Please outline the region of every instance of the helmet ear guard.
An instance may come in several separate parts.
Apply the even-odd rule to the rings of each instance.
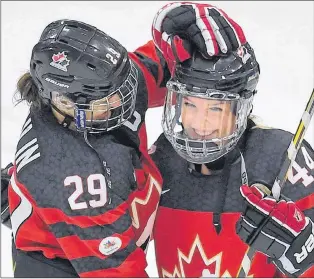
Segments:
[[[179,155],[188,161],[199,164],[212,162],[217,160],[232,150],[237,144],[247,125],[247,118],[252,110],[252,106],[253,98],[256,93],[256,86],[258,82],[259,74],[259,66],[255,58],[254,52],[249,45],[242,47],[236,52],[230,54],[209,59],[205,58],[195,50],[190,60],[177,63],[172,79],[167,84],[168,91],[163,112],[162,124],[165,135]],[[224,113],[210,113],[202,119],[195,118],[189,121],[189,114],[194,114],[203,109],[204,105],[210,107],[216,102],[220,103],[220,108],[215,107],[209,110],[224,111]],[[193,107],[193,110],[181,108],[185,106],[183,99],[188,99],[187,107]],[[203,125],[194,125],[201,121]],[[229,108],[230,115],[225,108]],[[220,125],[216,127],[215,121]],[[188,104],[191,100],[192,104]]]

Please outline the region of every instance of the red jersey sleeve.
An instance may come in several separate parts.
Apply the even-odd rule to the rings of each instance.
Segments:
[[[148,93],[148,107],[151,108],[161,106],[163,105],[166,93],[166,83],[170,78],[170,73],[167,64],[159,50],[155,46],[152,40],[135,50],[133,53],[129,53],[130,58],[139,66],[144,76],[146,82]]]

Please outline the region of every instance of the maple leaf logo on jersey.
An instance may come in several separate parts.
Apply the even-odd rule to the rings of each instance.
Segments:
[[[223,273],[221,270],[222,252],[219,253],[212,257],[208,258],[205,252],[202,244],[198,235],[197,235],[192,245],[188,254],[184,254],[179,248],[178,253],[179,266],[175,266],[173,273],[170,272],[162,268],[162,277],[185,277],[190,273],[189,269],[195,269],[194,263],[197,262],[198,265],[201,260],[204,264],[204,268],[200,277],[232,277],[227,269]]]
[[[69,65],[71,60],[67,59],[67,56],[64,51],[62,52],[57,54],[53,54],[52,58],[52,62],[50,64],[51,66],[56,68],[65,72],[67,72],[67,68]]]
[[[161,193],[161,186],[159,182],[150,174],[144,188],[139,191],[134,191],[130,196],[130,212],[132,220],[132,224],[135,230],[136,244],[137,246],[141,246],[150,236],[153,226],[158,206]],[[139,178],[139,181],[143,180],[143,178]]]
[[[223,257],[223,252],[216,253],[209,256],[206,254],[205,249],[198,234],[197,234],[195,239],[187,253],[183,253],[179,248],[177,249],[178,253],[178,263],[174,267],[173,272],[161,267],[162,277],[166,278],[181,277],[211,277],[213,278],[226,277],[230,278],[233,277],[230,270],[226,268],[226,264],[222,265]],[[237,268],[238,270],[238,276],[243,268],[245,272],[245,277],[254,277],[254,274],[248,274],[251,266],[251,261],[247,255],[248,249],[241,263]],[[198,275],[195,271],[200,273]]]

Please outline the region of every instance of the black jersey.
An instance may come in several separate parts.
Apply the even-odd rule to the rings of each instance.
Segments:
[[[163,70],[164,64],[151,41],[133,53],[128,53],[138,72],[138,89],[134,114],[119,129],[99,135],[89,134],[87,138],[91,146],[85,141],[83,134],[63,127],[57,121],[50,109],[39,111],[32,110],[25,122],[17,148],[14,165],[14,170],[9,188],[9,205],[14,239],[16,248],[25,251],[41,251],[44,257],[50,259],[66,259],[73,268],[73,273],[81,277],[141,277],[146,276],[145,270],[146,264],[144,248],[150,236],[161,192],[161,177],[157,168],[147,153],[145,118],[146,110],[162,103],[165,95]],[[60,261],[61,265],[66,262]]]

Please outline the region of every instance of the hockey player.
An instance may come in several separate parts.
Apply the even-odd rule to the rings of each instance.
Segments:
[[[143,250],[149,237],[159,199],[161,179],[157,170],[146,152],[146,139],[144,119],[146,109],[162,103],[164,97],[157,88],[162,87],[167,79],[167,66],[152,41],[129,55],[121,45],[104,33],[87,24],[74,21],[63,20],[54,22],[46,27],[32,53],[30,72],[20,78],[18,85],[21,100],[25,100],[31,104],[30,114],[25,122],[17,149],[15,163],[3,173],[12,177],[8,192],[14,241],[13,252],[15,277],[144,277],[146,264]],[[214,51],[206,55],[212,55],[223,52],[234,49],[227,39],[238,36],[236,31],[230,33],[231,37],[226,34],[214,33],[210,25],[200,28],[195,26],[198,19],[194,17],[187,25],[173,24],[171,34],[182,34],[201,48],[214,46]],[[158,46],[169,54],[174,50],[179,59],[188,56],[188,50],[179,37],[175,37],[177,42],[170,47],[166,44]],[[169,9],[168,4],[161,12],[162,17],[182,7],[189,11],[192,5],[176,5]],[[158,20],[155,24],[158,28],[157,36],[163,32],[163,22]],[[197,5],[191,11],[195,13],[200,7],[205,11],[211,5]],[[8,221],[6,207],[2,206],[2,219]],[[211,33],[210,41],[206,40],[206,31]],[[215,10],[221,19],[225,16]],[[187,31],[186,26],[196,27]]]
[[[147,155],[145,140],[140,144],[139,138],[145,131],[144,118],[147,107],[147,88],[143,83],[143,75],[135,60],[130,59],[124,47],[106,34],[92,26],[80,22],[68,20],[61,20],[50,23],[44,30],[39,41],[33,48],[30,64],[30,73],[23,74],[17,85],[20,100],[31,104],[30,113],[25,122],[17,147],[10,186],[8,190],[10,217],[14,241],[13,249],[14,275],[19,277],[146,277],[145,269],[146,263],[144,250],[151,227],[149,219],[153,218],[159,199],[159,190],[161,186],[161,177],[151,160]],[[149,200],[146,204],[144,213],[140,200]]]
[[[196,51],[191,58],[176,65],[172,78],[167,84],[168,91],[164,107],[162,123],[164,132],[150,149],[151,156],[157,165],[163,177],[163,189],[153,232],[159,277],[277,277],[286,275],[296,277],[314,277],[314,152],[311,146],[305,141],[300,149],[283,191],[283,195],[292,200],[282,197],[277,202],[272,196],[268,195],[280,169],[292,136],[289,132],[259,125],[251,114],[253,99],[255,95],[260,72],[253,50],[248,43],[233,53],[205,60],[203,55]],[[259,227],[270,214],[270,219],[263,227]]]

